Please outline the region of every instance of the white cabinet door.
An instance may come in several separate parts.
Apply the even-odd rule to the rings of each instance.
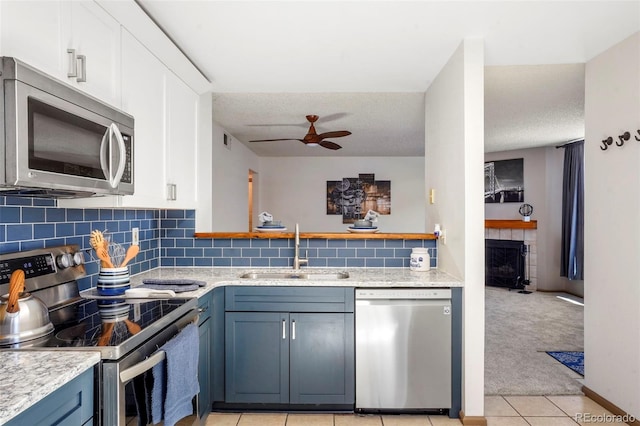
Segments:
[[[117,107],[121,106],[120,91],[120,24],[93,1],[23,1],[0,1],[1,15],[0,49],[3,56],[12,56],[58,79]],[[85,59],[71,60],[72,55],[67,52],[72,48],[76,56],[82,55]],[[77,73],[76,78],[67,75],[75,69]],[[83,68],[85,81],[78,81],[83,75]]]
[[[135,120],[134,149],[134,176],[135,192],[132,196],[98,197],[89,199],[59,200],[59,204],[68,207],[110,206],[117,207],[194,209],[196,205],[197,145],[197,105],[200,98],[141,44],[127,30],[122,31],[122,62],[130,65],[122,69],[122,109],[133,116]],[[175,185],[176,200],[169,199],[168,185]]]
[[[119,23],[98,5],[92,1],[76,1],[67,2],[68,12],[63,15],[69,19],[66,24],[70,29],[70,35],[67,42],[67,49],[75,49],[75,53],[78,57],[76,64],[78,77],[70,77],[69,80],[73,85],[90,94],[112,105],[121,106],[120,92],[121,28]],[[63,53],[68,60],[68,54],[66,48]]]
[[[165,184],[166,180],[165,155],[166,150],[164,129],[165,125],[165,99],[164,90],[167,71],[163,64],[133,37],[127,31],[123,31],[122,57],[123,63],[132,65],[123,69],[122,76],[122,109],[135,117],[134,166],[135,192],[133,196],[123,197],[122,205],[137,207],[163,207],[166,202]]]
[[[59,1],[0,1],[0,55],[14,57],[47,73],[57,78],[66,80],[66,74],[63,54],[66,50],[67,39],[61,30],[63,25],[63,3]]]
[[[197,182],[197,146],[198,104],[199,96],[176,76],[172,72],[168,72],[166,82],[166,116],[165,120],[166,126],[167,146],[166,151],[167,185],[175,185],[175,200],[170,203],[170,207],[192,209],[196,207]]]

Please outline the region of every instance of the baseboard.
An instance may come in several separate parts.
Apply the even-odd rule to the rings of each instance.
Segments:
[[[485,417],[483,416],[465,416],[464,412],[461,410],[459,414],[459,417],[463,425],[468,426],[487,426],[487,421]]]
[[[589,398],[601,406],[615,415],[620,416],[625,419],[634,419],[631,421],[627,421],[628,425],[636,426],[640,426],[640,419],[637,419],[603,397],[587,387],[582,385],[582,392]]]

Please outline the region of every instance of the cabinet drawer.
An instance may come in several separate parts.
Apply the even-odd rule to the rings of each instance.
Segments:
[[[40,401],[8,422],[6,426],[37,425],[66,425],[73,426],[87,424],[93,416],[94,382],[93,368],[91,368]]]
[[[288,312],[353,312],[354,306],[354,287],[315,287],[283,286],[279,287],[269,286],[231,286],[226,288],[225,295],[225,311]]]

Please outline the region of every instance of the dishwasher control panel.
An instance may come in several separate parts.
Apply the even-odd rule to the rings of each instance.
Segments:
[[[404,288],[400,289],[386,288],[357,288],[355,291],[355,299],[401,299],[405,300],[410,299],[451,299],[451,289],[433,288]]]

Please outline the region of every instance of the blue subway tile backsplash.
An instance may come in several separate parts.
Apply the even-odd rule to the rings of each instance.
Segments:
[[[87,276],[79,281],[80,290],[97,286],[98,263],[89,244],[89,236],[92,230],[106,231],[112,240],[127,247],[131,241],[131,229],[136,226],[140,231],[140,252],[130,265],[131,275],[159,267],[292,267],[294,251],[293,239],[243,238],[195,239],[195,210],[113,209],[98,209],[58,208],[55,200],[4,196],[0,196],[0,254],[68,244],[78,244],[85,255]],[[308,257],[310,267],[408,267],[412,247],[427,247],[434,248],[431,253],[431,267],[437,267],[437,252],[435,240],[385,240],[377,239],[349,240],[315,238],[301,240],[302,253]]]
[[[89,242],[89,236],[92,230],[106,231],[114,242],[128,246],[131,241],[130,229],[135,226],[140,228],[140,242],[141,252],[130,264],[130,272],[134,274],[159,267],[160,249],[158,245],[160,232],[158,227],[160,212],[155,210],[75,209],[57,208],[55,200],[20,197],[0,196],[0,254],[64,245],[77,244],[84,253],[86,276],[79,281],[79,288],[83,290],[97,285],[98,263],[93,254]]]
[[[183,263],[195,266],[272,267],[293,267],[294,248],[293,239],[243,238],[195,239],[188,237],[194,233],[189,221],[180,219],[181,213],[186,217],[192,217],[194,211],[160,211],[160,257],[163,266],[178,266]],[[384,240],[378,239],[348,240],[315,238],[313,239],[301,239],[301,253],[309,259],[309,267],[408,267],[410,255],[413,247],[427,247],[434,248],[431,252],[432,262],[431,266],[436,267],[437,248],[435,240]],[[179,230],[184,230],[184,237],[174,237],[180,235]],[[162,224],[171,226],[166,229]]]

